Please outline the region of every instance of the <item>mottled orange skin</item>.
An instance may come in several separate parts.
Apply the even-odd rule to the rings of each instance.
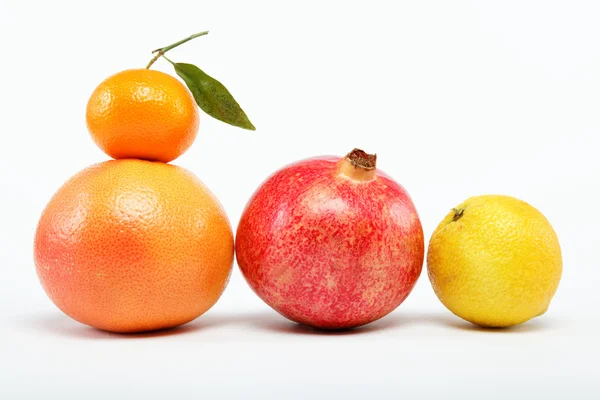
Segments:
[[[48,296],[63,312],[80,322],[100,329],[117,332],[137,332],[173,327],[191,321],[205,312],[217,301],[225,287],[231,271],[234,246],[232,233],[227,216],[216,198],[194,175],[182,168],[166,164],[131,159],[104,162],[85,169],[66,182],[53,197],[43,212],[35,234],[34,255],[38,276]]]
[[[341,159],[334,157],[323,157],[301,161],[283,168],[267,179],[249,201],[238,226],[236,241],[236,257],[242,273],[254,291],[269,305],[282,315],[296,322],[319,328],[338,329],[355,327],[377,320],[394,310],[410,293],[422,270],[424,254],[424,239],[419,217],[407,192],[397,183],[380,171],[370,181],[357,181],[349,178],[340,172]]]
[[[134,158],[157,161],[170,162],[185,152],[192,144],[197,134],[199,126],[199,114],[198,107],[190,91],[175,77],[156,70],[132,69],[120,72],[109,77],[96,88],[89,99],[86,110],[86,120],[88,129],[95,143],[107,154],[115,159]]]

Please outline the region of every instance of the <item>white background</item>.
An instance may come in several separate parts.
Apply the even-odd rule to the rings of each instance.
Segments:
[[[253,1],[33,2],[0,0],[0,214],[0,399],[230,398],[293,399],[318,398],[599,398],[598,338],[600,269],[598,264],[600,92],[600,3],[592,1],[535,1],[271,2]],[[342,334],[321,334],[295,326],[269,309],[248,288],[236,267],[228,289],[214,308],[194,322],[177,330],[133,336],[113,335],[82,326],[60,313],[41,290],[33,266],[32,243],[35,226],[45,203],[67,178],[86,166],[108,159],[93,143],[85,128],[85,104],[98,82],[120,70],[146,66],[152,50],[207,28],[211,33],[171,52],[172,60],[194,63],[227,85],[256,126],[256,133],[233,128],[204,116],[197,141],[186,154],[174,162],[195,172],[221,200],[235,228],[248,197],[267,175],[293,160],[323,154],[343,155],[355,146],[378,154],[378,166],[399,181],[414,198],[427,238],[448,210],[469,196],[490,193],[512,194],[534,205],[549,218],[560,238],[564,256],[563,280],[547,314],[515,329],[497,331],[480,330],[451,315],[435,297],[424,270],[412,295],[393,313],[370,326]],[[155,68],[173,72],[162,59]]]

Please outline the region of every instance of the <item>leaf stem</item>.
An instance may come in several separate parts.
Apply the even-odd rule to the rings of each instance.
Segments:
[[[186,38],[172,44],[168,46],[154,50],[152,53],[156,53],[154,57],[150,61],[146,67],[147,70],[153,65],[156,60],[162,56],[167,52],[172,49],[195,38],[209,34],[208,31],[204,31],[192,35]],[[173,64],[173,62],[167,59],[167,60]]]
[[[173,65],[175,65],[175,63],[164,55],[165,54],[161,54],[162,57],[166,60]]]

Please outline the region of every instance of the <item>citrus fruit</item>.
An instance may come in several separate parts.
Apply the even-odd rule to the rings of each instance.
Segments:
[[[172,327],[191,321],[206,311],[217,301],[225,287],[232,267],[234,243],[231,228],[225,212],[215,197],[194,175],[182,168],[166,164],[132,159],[103,162],[84,169],[66,182],[52,198],[42,214],[35,234],[34,255],[38,276],[48,296],[63,312],[82,323],[104,330],[119,332],[136,332]]]
[[[544,215],[529,204],[512,197],[500,195],[486,195],[470,198],[452,210],[437,227],[430,240],[427,258],[428,274],[436,294],[443,304],[456,315],[475,324],[487,327],[505,327],[520,324],[544,313],[557,289],[562,274],[562,257],[557,235]]]
[[[94,90],[87,104],[86,119],[88,129],[95,143],[107,154],[115,159],[134,158],[166,162],[172,161],[185,152],[192,144],[197,134],[199,125],[199,113],[197,104],[188,89],[182,83],[172,76],[156,70],[140,69],[132,69],[120,72],[107,78]]]

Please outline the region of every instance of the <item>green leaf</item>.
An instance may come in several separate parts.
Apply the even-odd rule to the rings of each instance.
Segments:
[[[225,86],[215,79],[205,73],[195,65],[184,63],[173,63],[176,73],[184,80],[200,108],[209,115],[219,120],[234,126],[250,130],[256,130],[245,113],[230,93]]]

